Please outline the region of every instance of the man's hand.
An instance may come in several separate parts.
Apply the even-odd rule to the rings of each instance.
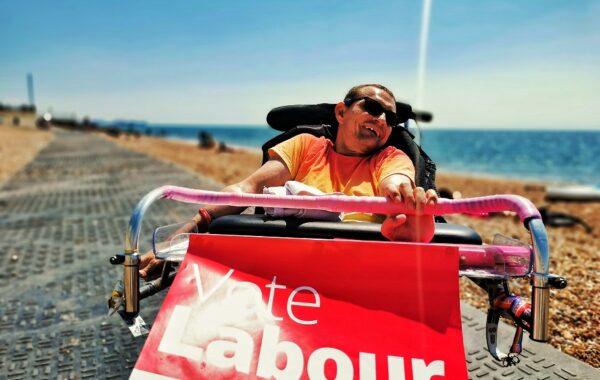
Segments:
[[[148,276],[160,268],[164,261],[156,258],[154,252],[150,251],[140,256],[139,271],[139,276],[146,280]]]
[[[403,203],[407,210],[415,211],[414,215],[405,214],[389,215],[384,222],[381,229],[382,235],[390,240],[398,241],[429,242],[432,238],[435,231],[435,227],[433,216],[429,215],[420,215],[426,205],[435,205],[438,199],[437,194],[433,189],[426,191],[420,187],[413,188],[411,183],[406,179],[393,178],[384,182],[381,191],[386,198],[391,201],[397,203]]]
[[[161,267],[164,261],[156,258],[153,250],[151,250],[140,256],[139,268],[139,275],[144,279],[146,279]],[[211,221],[205,221],[202,216],[198,212],[190,221],[184,224],[169,236],[165,241],[170,241],[174,236],[185,233],[196,232],[206,232],[208,229],[208,225]],[[202,225],[203,230],[199,230]]]

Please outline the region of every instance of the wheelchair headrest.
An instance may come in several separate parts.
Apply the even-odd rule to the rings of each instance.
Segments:
[[[330,125],[336,128],[338,124],[334,114],[335,104],[325,103],[320,104],[300,105],[291,105],[274,108],[267,114],[267,123],[273,128],[280,131],[286,131],[294,127],[301,125]],[[415,112],[409,104],[396,102],[396,110],[398,117],[398,124],[404,123],[409,119],[424,121],[430,121],[432,117],[430,113],[422,112]]]

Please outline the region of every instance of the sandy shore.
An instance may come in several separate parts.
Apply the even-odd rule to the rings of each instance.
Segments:
[[[590,235],[580,226],[556,228],[550,227],[548,231],[552,257],[551,272],[565,276],[570,281],[567,289],[551,292],[551,344],[559,349],[596,367],[600,367],[600,266],[599,262],[600,244],[598,237],[600,233],[600,203],[544,203],[543,183],[486,178],[478,178],[453,174],[438,173],[437,187],[459,192],[465,197],[507,193],[522,195],[530,199],[539,207],[547,207],[554,212],[565,212],[580,217],[595,229]],[[144,136],[138,138],[123,136],[119,139],[104,137],[127,148],[169,161],[224,184],[233,182],[245,177],[260,165],[261,156],[259,151],[241,150],[233,152],[222,152],[199,149],[196,145]],[[15,173],[53,137],[49,132],[0,128],[0,182]],[[528,233],[513,216],[496,216],[485,218],[476,218],[464,216],[451,216],[449,221],[469,225],[480,233],[486,242],[490,242],[496,232],[528,241]],[[487,308],[485,294],[467,279],[461,279],[461,298],[482,310]],[[522,282],[514,281],[510,283],[514,292],[526,295]]]
[[[0,184],[5,181],[20,170],[25,165],[42,149],[52,140],[53,136],[52,132],[22,127],[18,127],[0,126]]]

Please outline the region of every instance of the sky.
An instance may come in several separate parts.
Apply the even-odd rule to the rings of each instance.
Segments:
[[[390,87],[398,100],[414,104],[417,100],[417,72],[423,3],[417,0],[372,0],[218,1],[60,1],[0,0],[0,102],[15,105],[28,103],[26,74],[33,73],[37,111],[107,120],[122,119],[175,124],[264,124],[269,109],[286,104],[338,102],[354,84],[378,82]],[[512,0],[432,0],[426,67],[421,108],[433,112],[431,127],[487,127],[600,129],[600,33],[600,1]]]

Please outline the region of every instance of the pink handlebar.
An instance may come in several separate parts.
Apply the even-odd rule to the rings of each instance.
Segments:
[[[229,193],[191,189],[182,187],[166,186],[162,190],[163,198],[172,199],[189,203],[223,205],[244,207],[249,206],[304,209],[318,209],[336,212],[358,212],[388,214],[414,214],[415,210],[406,207],[402,204],[393,203],[382,197],[365,197],[338,195],[306,196],[284,196],[244,193]],[[527,199],[516,195],[495,195],[489,196],[456,200],[439,199],[437,205],[425,207],[422,213],[432,215],[440,215],[460,213],[471,214],[478,214],[492,212],[511,211],[516,212],[522,222],[532,218],[541,219],[538,209]]]

